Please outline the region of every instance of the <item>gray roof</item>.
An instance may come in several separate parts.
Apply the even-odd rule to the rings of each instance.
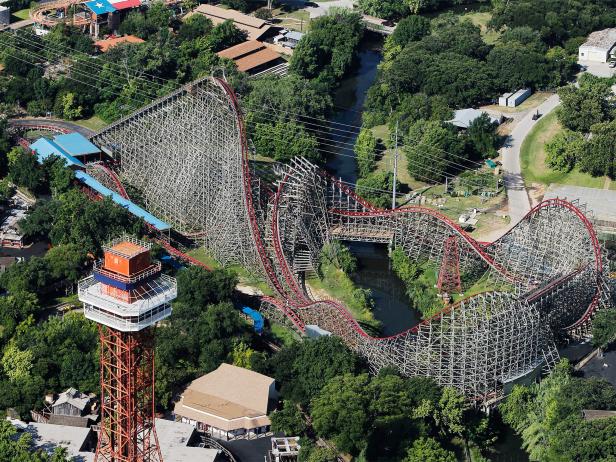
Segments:
[[[593,32],[589,35],[587,41],[581,47],[593,47],[608,50],[612,48],[616,43],[616,28],[610,28],[602,30]]]
[[[87,462],[94,461],[94,452],[81,451],[92,429],[69,426],[40,423],[30,423],[26,429],[33,437],[33,441],[36,447],[44,450],[47,452],[52,453],[56,447],[63,447],[67,448],[69,457],[74,457],[76,461],[80,461]]]
[[[289,31],[285,36],[286,39],[290,39],[298,41],[302,38],[304,34],[300,32],[294,31]]]
[[[193,426],[185,423],[177,422],[161,419],[156,419],[155,427],[164,462],[183,462],[187,461],[210,462],[214,462],[218,454],[218,450],[206,448],[192,447],[187,446],[195,430]]]
[[[572,201],[578,199],[581,205],[586,205],[587,209],[593,212],[594,218],[606,221],[616,222],[616,191],[574,186],[555,184],[551,184],[546,193],[543,199],[556,198],[556,197]]]
[[[453,120],[446,121],[456,126],[462,128],[468,128],[472,122],[478,118],[485,113],[491,118],[489,119],[494,123],[500,123],[501,120],[497,117],[491,115],[486,112],[476,109],[470,108],[465,109],[460,109],[455,111]]]
[[[68,403],[73,406],[81,410],[84,410],[87,404],[90,402],[91,398],[87,395],[83,394],[74,388],[70,388],[62,393],[60,393],[58,398],[52,405],[52,407],[66,403]]]

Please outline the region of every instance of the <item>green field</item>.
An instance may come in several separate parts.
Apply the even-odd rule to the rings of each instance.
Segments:
[[[280,21],[275,25],[282,27],[302,32],[305,32],[308,28],[310,21],[310,15],[308,11],[299,9],[294,11],[286,11],[281,8],[273,9],[273,19]]]
[[[30,8],[26,9],[24,9],[16,11],[12,13],[12,16],[14,20],[24,20],[29,18]]]
[[[489,12],[471,12],[460,15],[460,20],[468,19],[474,24],[480,27],[482,36],[484,41],[488,44],[492,45],[497,42],[500,37],[500,33],[490,29],[488,29],[487,24],[490,20],[493,15]]]
[[[570,172],[564,173],[550,169],[545,163],[546,153],[544,149],[545,143],[552,139],[562,128],[556,117],[556,112],[554,111],[539,120],[535,126],[527,136],[522,145],[520,155],[522,174],[527,185],[531,183],[539,183],[547,186],[553,183],[602,189],[606,182],[606,177],[593,177],[588,174],[580,172],[576,167]]]
[[[109,125],[97,116],[95,115],[87,119],[75,120],[74,123],[90,129],[96,131],[98,131]]]

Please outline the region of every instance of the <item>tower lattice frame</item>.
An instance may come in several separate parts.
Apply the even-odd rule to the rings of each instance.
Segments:
[[[137,332],[122,332],[99,324],[101,379],[101,422],[95,462],[131,462],[136,461],[163,462],[154,424],[155,413],[154,402],[155,379],[154,372],[154,331],[150,328]]]

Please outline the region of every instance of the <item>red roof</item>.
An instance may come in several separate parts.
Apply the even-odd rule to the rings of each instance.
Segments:
[[[108,0],[112,5],[112,6],[118,10],[120,10],[139,7],[141,4],[140,0]]]

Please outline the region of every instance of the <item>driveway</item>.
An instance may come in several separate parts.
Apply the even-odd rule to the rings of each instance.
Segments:
[[[308,11],[311,19],[326,15],[330,8],[335,7],[349,8],[353,10],[354,0],[334,0],[323,2],[303,0],[283,0],[279,3],[288,5]],[[312,5],[307,7],[306,4]]]
[[[510,227],[516,225],[531,209],[530,202],[521,172],[520,153],[521,146],[524,140],[537,121],[532,120],[533,114],[537,111],[544,116],[556,108],[560,103],[559,95],[553,95],[540,105],[535,110],[530,112],[520,119],[508,138],[506,146],[502,150],[503,158],[504,184],[507,192],[509,208],[509,215],[511,219]]]

